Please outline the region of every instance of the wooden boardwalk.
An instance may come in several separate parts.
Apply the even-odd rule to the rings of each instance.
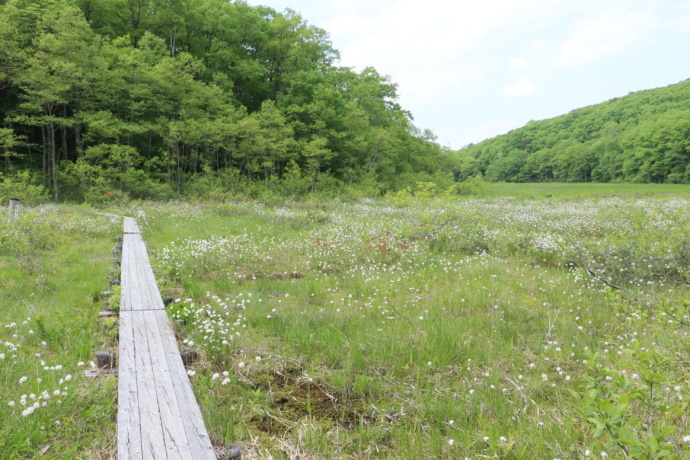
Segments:
[[[122,293],[119,324],[118,440],[118,459],[217,459],[212,446],[178,349],[177,343],[150,265],[146,248],[135,220],[125,217],[121,267],[121,281]]]

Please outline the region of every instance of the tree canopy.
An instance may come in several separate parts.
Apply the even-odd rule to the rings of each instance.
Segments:
[[[494,181],[527,182],[555,181],[564,182],[587,182],[690,183],[690,79],[667,87],[637,92],[596,105],[582,108],[556,118],[533,122],[511,132],[462,149],[458,153],[458,168],[454,171],[457,177],[462,178],[481,173],[488,179]]]
[[[448,171],[455,168],[455,156],[440,147],[431,133],[421,131],[413,125],[412,116],[398,105],[397,85],[371,67],[359,72],[335,65],[339,56],[325,31],[311,25],[293,11],[278,12],[265,6],[253,7],[240,0],[8,0],[0,5],[0,151],[3,174],[27,177],[49,188],[54,199],[92,200],[114,191],[133,198],[166,197],[187,193],[202,194],[225,190],[251,192],[269,187],[277,193],[297,194],[357,184],[378,191],[402,188],[420,180],[448,181]]]

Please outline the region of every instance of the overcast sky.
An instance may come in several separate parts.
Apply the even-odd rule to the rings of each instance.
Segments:
[[[415,125],[435,132],[441,144],[455,149],[522,126],[529,121],[548,118],[566,113],[576,108],[597,103],[635,91],[668,85],[690,78],[690,0],[360,0],[248,0],[251,5],[263,4],[279,11],[290,8],[300,13],[305,20],[329,33],[334,46],[341,54],[341,65],[361,70],[370,65],[397,83],[400,104],[414,115]]]

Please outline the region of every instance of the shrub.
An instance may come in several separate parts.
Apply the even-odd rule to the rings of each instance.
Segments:
[[[483,180],[482,174],[478,174],[473,177],[469,178],[462,182],[457,185],[458,194],[463,195],[477,195],[486,192],[490,186]]]
[[[47,189],[42,185],[37,183],[36,178],[28,171],[21,171],[11,176],[6,176],[0,171],[0,203],[6,204],[12,198],[17,198],[26,204],[32,204],[40,202],[47,201],[49,194]]]

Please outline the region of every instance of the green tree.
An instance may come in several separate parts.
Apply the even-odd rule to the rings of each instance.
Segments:
[[[26,125],[40,127],[42,134],[44,174],[49,177],[55,200],[59,199],[59,189],[57,175],[58,151],[57,130],[73,126],[74,120],[68,116],[67,107],[79,94],[84,93],[87,79],[85,75],[98,51],[95,35],[84,20],[80,10],[69,5],[54,4],[43,12],[37,23],[37,34],[23,68],[14,78],[14,82],[21,91],[19,109],[13,120]],[[66,146],[64,133],[62,146]],[[68,155],[63,147],[63,155]]]

